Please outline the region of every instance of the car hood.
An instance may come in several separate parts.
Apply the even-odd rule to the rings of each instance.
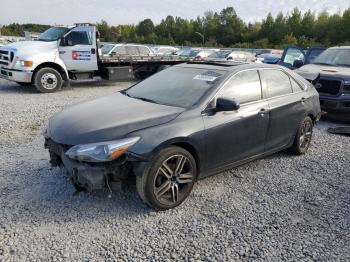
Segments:
[[[11,51],[15,52],[16,57],[17,56],[21,56],[40,54],[44,52],[46,53],[52,51],[56,51],[57,49],[57,41],[48,42],[40,41],[18,41],[20,42],[11,43],[0,48],[3,50]]]
[[[304,66],[299,69],[295,70],[295,72],[299,74],[305,78],[310,80],[313,76],[320,74],[322,76],[329,76],[337,78],[346,79],[350,79],[350,68],[346,67],[340,67],[328,66],[313,64],[309,64]]]
[[[175,118],[186,109],[152,103],[128,97],[120,93],[116,93],[109,96],[71,106],[61,112],[56,114],[50,119],[48,129],[46,135],[56,142],[61,144],[72,145],[92,143],[115,140],[121,138],[134,131],[167,123]]]

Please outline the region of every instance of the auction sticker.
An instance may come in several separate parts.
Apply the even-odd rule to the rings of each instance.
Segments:
[[[221,76],[222,75],[216,72],[210,71],[208,71],[201,74],[197,75],[192,79],[204,81],[213,82]]]

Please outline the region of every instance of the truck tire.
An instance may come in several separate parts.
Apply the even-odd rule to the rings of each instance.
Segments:
[[[46,93],[51,93],[55,92],[61,88],[63,83],[63,80],[61,74],[56,70],[52,68],[43,68],[41,69],[35,73],[34,78],[34,84],[36,88],[39,92]]]

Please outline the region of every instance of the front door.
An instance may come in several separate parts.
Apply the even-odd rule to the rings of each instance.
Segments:
[[[95,27],[91,26],[78,26],[67,33],[61,41],[59,45],[59,52],[61,60],[63,61],[68,71],[77,72],[92,72],[98,69],[97,61],[97,57],[96,34]]]
[[[206,135],[205,140],[207,151],[207,170],[212,171],[235,162],[246,159],[253,156],[264,153],[264,146],[269,122],[268,105],[267,101],[262,99],[262,92],[260,80],[257,70],[247,70],[239,73],[232,77],[224,86],[216,97],[234,98],[242,105],[237,111],[219,112],[212,114],[205,114],[203,117],[206,130]]]

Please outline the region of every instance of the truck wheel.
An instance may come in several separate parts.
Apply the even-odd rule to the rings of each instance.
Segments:
[[[136,176],[136,188],[142,200],[152,207],[158,210],[164,210],[173,208],[181,204],[189,195],[193,187],[197,173],[196,163],[192,155],[187,151],[179,147],[173,146],[162,150],[155,155],[148,168],[146,168],[142,176]]]
[[[36,72],[36,73],[34,77],[34,84],[38,91],[42,92],[43,93],[51,93],[55,92],[61,88],[63,82],[61,74],[56,70],[52,68],[43,68]]]
[[[303,120],[300,124],[293,144],[291,148],[290,149],[291,152],[297,155],[302,155],[306,153],[309,148],[311,144],[312,137],[313,131],[313,123],[312,119],[308,116],[303,119]]]

